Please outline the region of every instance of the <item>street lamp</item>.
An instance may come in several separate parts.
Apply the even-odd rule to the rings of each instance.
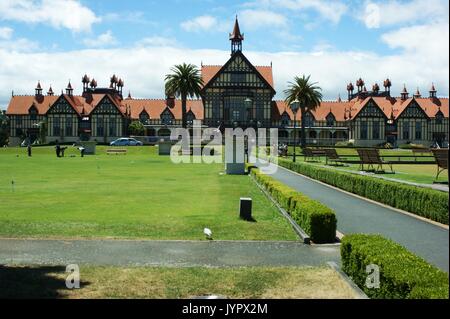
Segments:
[[[297,138],[296,129],[296,115],[300,107],[300,101],[297,99],[294,100],[294,101],[290,103],[290,107],[294,115],[294,146],[293,161],[295,164],[296,160],[296,142]]]

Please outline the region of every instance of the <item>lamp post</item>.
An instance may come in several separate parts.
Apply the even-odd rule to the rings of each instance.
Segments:
[[[295,164],[296,160],[296,142],[297,138],[296,129],[296,115],[299,109],[300,105],[300,103],[298,99],[295,99],[292,103],[291,101],[290,107],[294,115],[294,146],[293,161]]]

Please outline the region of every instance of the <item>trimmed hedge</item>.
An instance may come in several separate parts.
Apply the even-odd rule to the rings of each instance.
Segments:
[[[266,189],[269,194],[278,202],[280,206],[286,210],[297,224],[308,234],[313,242],[318,243],[331,243],[335,241],[336,235],[337,220],[334,211],[317,201],[313,200],[289,187],[277,181],[271,177],[262,173],[256,168],[251,168],[251,174],[262,187]]]
[[[449,299],[449,279],[448,274],[431,265],[421,258],[413,254],[400,245],[379,235],[373,235],[353,234],[344,236],[341,245],[341,257],[343,270],[370,298],[381,299]],[[366,281],[367,277],[366,266],[371,264],[378,265],[380,273],[380,288],[366,288]]]
[[[404,210],[429,219],[445,224],[449,225],[449,217],[448,213],[449,205],[448,193],[439,191],[376,178],[338,171],[302,163],[294,163],[284,159],[278,158],[278,164],[283,167],[347,191],[393,207]]]

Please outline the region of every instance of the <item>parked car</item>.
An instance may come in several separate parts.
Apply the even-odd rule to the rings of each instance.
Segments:
[[[143,143],[133,138],[120,138],[116,140],[111,142],[110,145],[113,146],[143,146]]]

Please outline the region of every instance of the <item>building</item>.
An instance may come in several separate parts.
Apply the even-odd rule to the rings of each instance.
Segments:
[[[109,88],[98,88],[96,80],[85,75],[82,79],[83,91],[81,95],[75,96],[70,81],[64,93],[55,97],[52,87],[44,96],[41,84],[37,84],[34,96],[12,96],[7,111],[10,121],[10,144],[17,145],[27,136],[33,139],[37,137],[42,127],[41,123],[46,123],[47,141],[72,142],[83,140],[94,140],[100,143],[107,143],[128,133],[127,128],[132,121],[141,121],[146,129],[146,136],[152,137],[169,136],[171,128],[181,127],[181,101],[170,97],[165,99],[135,99],[130,95],[123,97],[124,81],[112,75]],[[428,145],[436,141],[441,145],[448,144],[448,129],[449,107],[448,98],[438,98],[436,88],[432,85],[428,95],[423,97],[418,89],[411,97],[405,86],[399,97],[391,97],[392,82],[388,79],[383,82],[384,91],[375,83],[370,92],[361,78],[356,81],[356,93],[353,83],[347,85],[348,97],[345,101],[340,98],[336,101],[325,101],[315,110],[306,111],[306,142],[313,145],[334,145],[338,142],[352,140],[356,146],[373,146],[388,142],[394,145],[413,143]],[[201,100],[189,100],[187,106],[187,121],[190,126],[194,120],[201,120],[204,127],[278,128],[280,141],[292,142],[294,137],[294,115],[285,101],[276,101],[272,66],[255,66],[247,59],[242,50],[244,38],[237,19],[230,35],[231,47],[231,58],[223,65],[201,65],[203,84]],[[300,126],[301,116],[299,111],[296,117],[296,127]],[[296,135],[300,138],[300,129]]]

